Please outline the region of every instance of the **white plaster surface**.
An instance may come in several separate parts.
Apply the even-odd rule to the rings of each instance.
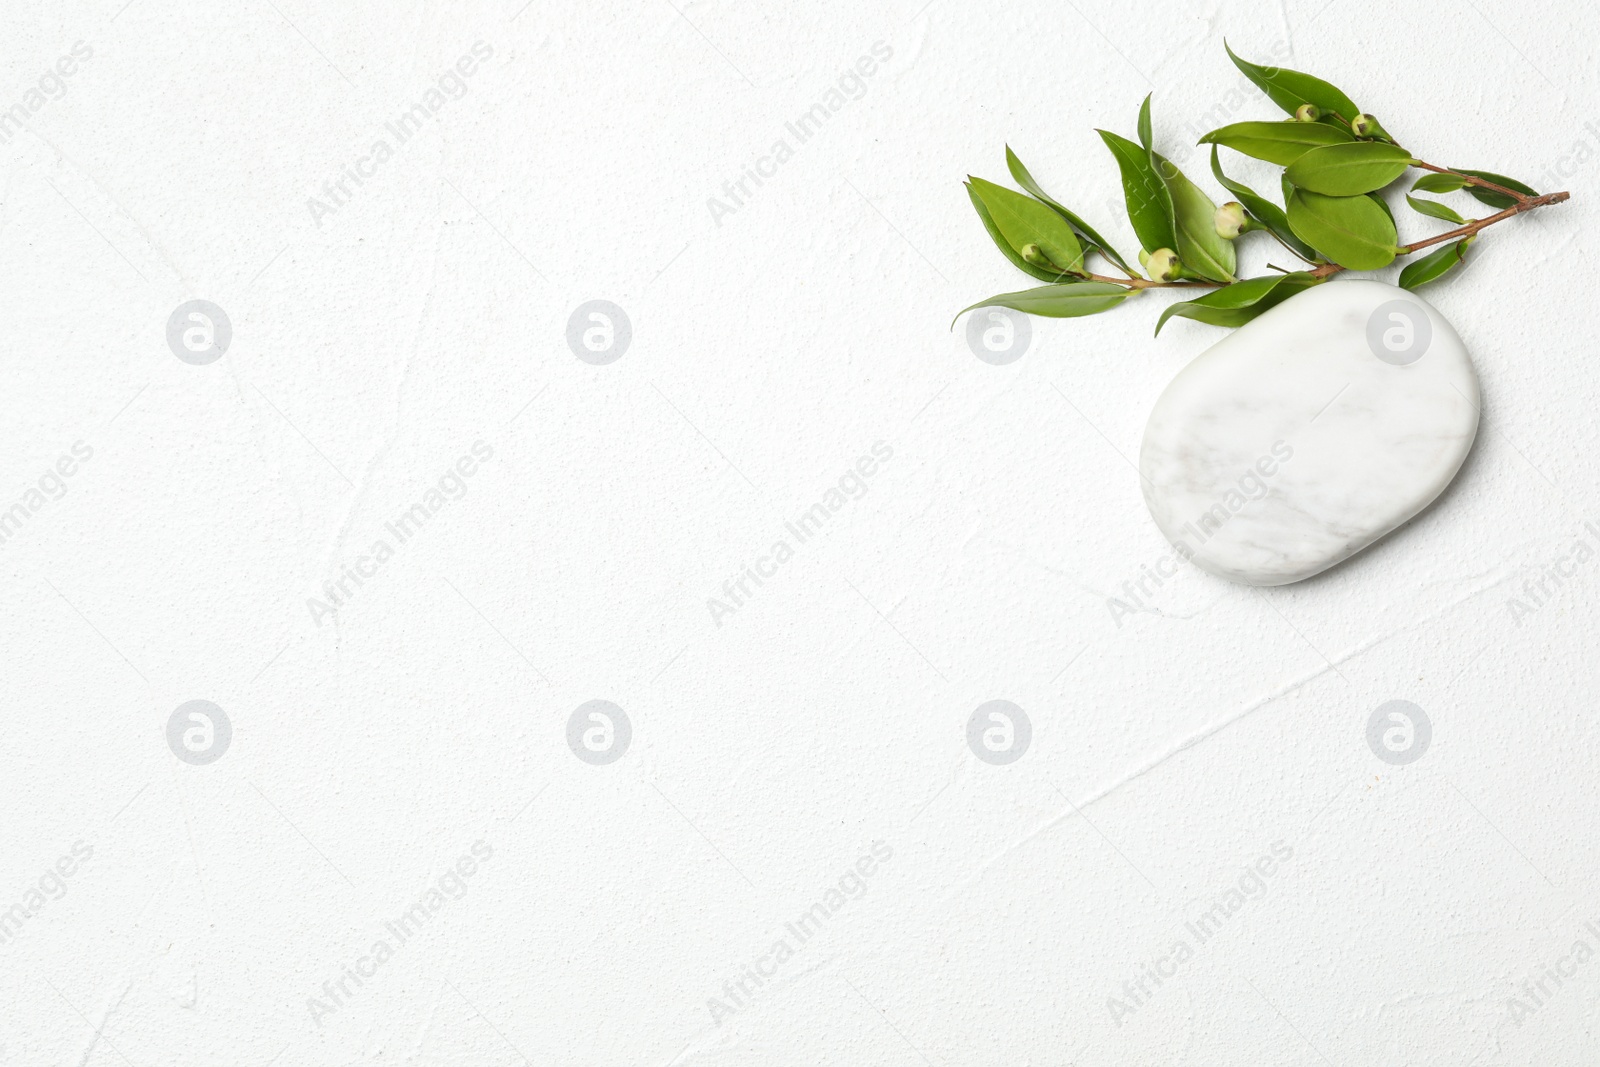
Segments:
[[[1549,2],[1146,5],[634,2],[578,4],[25,2],[6,5],[1,112],[83,41],[93,53],[0,149],[1,504],[27,513],[1,546],[0,908],[29,910],[0,945],[0,1065],[1020,1065],[1234,1064],[1590,1067],[1596,1059],[1600,958],[1570,959],[1576,941],[1600,947],[1595,634],[1600,627],[1595,335],[1597,14]],[[1284,588],[1250,589],[1171,562],[1133,470],[1147,413],[1175,373],[1222,334],[1183,320],[1150,338],[1163,293],[1086,321],[1035,321],[1027,355],[1002,367],[973,358],[953,310],[1028,283],[991,248],[959,184],[967,172],[1002,180],[1008,141],[1046,187],[1132,250],[1113,164],[1091,127],[1132,132],[1139,99],[1154,89],[1159,148],[1215,194],[1196,136],[1225,120],[1277,115],[1225,62],[1223,34],[1242,52],[1331,77],[1423,157],[1570,187],[1572,202],[1486,233],[1463,272],[1426,292],[1474,355],[1485,407],[1477,444],[1451,490],[1397,533],[1324,575]],[[168,717],[191,700],[213,701],[232,721],[232,744],[210,765],[182,763],[167,747]],[[575,359],[564,336],[574,308],[600,298],[626,309],[632,345],[608,366]],[[222,359],[196,367],[167,349],[168,316],[194,298],[223,307],[234,333]],[[568,716],[594,699],[626,710],[632,745],[609,766],[582,762],[566,744]],[[968,749],[968,717],[987,700],[1014,701],[1032,727],[1022,758],[993,765]],[[1368,717],[1392,699],[1424,709],[1432,745],[1403,767],[1368,749]],[[434,890],[435,912],[333,1011],[314,1019],[309,1005]],[[490,52],[416,134],[375,165],[371,146],[481,40]],[[786,130],[881,40],[893,53],[804,144]],[[736,211],[714,221],[706,204],[785,137],[793,149]],[[370,573],[320,626],[306,602],[357,565]],[[756,566],[768,575],[716,626],[706,602]],[[359,164],[362,182],[318,224],[306,201]],[[707,1002],[759,964],[769,976],[720,1021]],[[1204,943],[1188,928],[1243,881],[1250,894]],[[834,889],[843,903],[803,944],[787,928]],[[439,487],[439,509],[402,544],[387,527]],[[1507,1004],[1556,966],[1572,972],[1525,1014]],[[832,498],[841,506],[803,544],[785,525]],[[1285,254],[1256,239],[1242,253],[1251,270]],[[1233,159],[1231,172],[1266,189],[1270,170]],[[1433,232],[1398,204],[1406,233]]]

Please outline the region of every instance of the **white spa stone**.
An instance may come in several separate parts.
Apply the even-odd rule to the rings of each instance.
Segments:
[[[1413,293],[1376,281],[1335,279],[1297,295],[1221,340],[1184,367],[1158,399],[1146,427],[1139,461],[1146,503],[1159,528],[1181,555],[1212,574],[1257,586],[1283,585],[1310,577],[1361,551],[1423,510],[1450,483],[1470,450],[1478,425],[1479,391],[1473,366],[1457,333],[1435,309]]]

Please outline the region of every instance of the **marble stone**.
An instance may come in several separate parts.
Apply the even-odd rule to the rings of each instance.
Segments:
[[[1253,586],[1294,583],[1332,567],[1388,534],[1427,507],[1455,477],[1475,438],[1480,413],[1477,374],[1457,333],[1437,311],[1417,295],[1378,281],[1335,279],[1292,297],[1212,346],[1182,369],[1159,398],[1147,422],[1139,461],[1145,498],[1153,519],[1182,556],[1213,574]]]

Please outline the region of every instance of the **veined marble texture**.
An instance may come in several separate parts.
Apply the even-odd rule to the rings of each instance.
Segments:
[[[1362,550],[1424,510],[1453,479],[1471,448],[1480,416],[1477,374],[1457,333],[1437,311],[1415,294],[1379,281],[1335,279],[1295,296],[1210,347],[1181,370],[1158,399],[1147,423],[1139,460],[1146,503],[1158,526],[1183,556],[1212,574],[1257,586],[1283,585],[1311,577]]]

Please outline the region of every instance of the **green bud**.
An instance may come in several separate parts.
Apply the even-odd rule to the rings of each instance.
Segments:
[[[1385,134],[1384,129],[1375,117],[1367,113],[1359,113],[1351,122],[1352,131],[1357,137],[1368,138]]]
[[[1148,275],[1154,281],[1175,281],[1180,275],[1182,264],[1175,252],[1167,248],[1160,248],[1142,259]]]
[[[1021,249],[1020,254],[1024,261],[1032,265],[1051,272],[1059,274],[1064,272],[1045,255],[1039,245],[1032,243],[1026,245]]]
[[[1302,122],[1311,122],[1319,120],[1321,116],[1321,110],[1315,105],[1307,103],[1299,106],[1295,112],[1295,119]]]
[[[1248,216],[1243,205],[1236,201],[1230,201],[1217,208],[1214,217],[1214,225],[1218,235],[1229,240],[1235,239],[1242,233],[1254,228],[1252,221]]]

